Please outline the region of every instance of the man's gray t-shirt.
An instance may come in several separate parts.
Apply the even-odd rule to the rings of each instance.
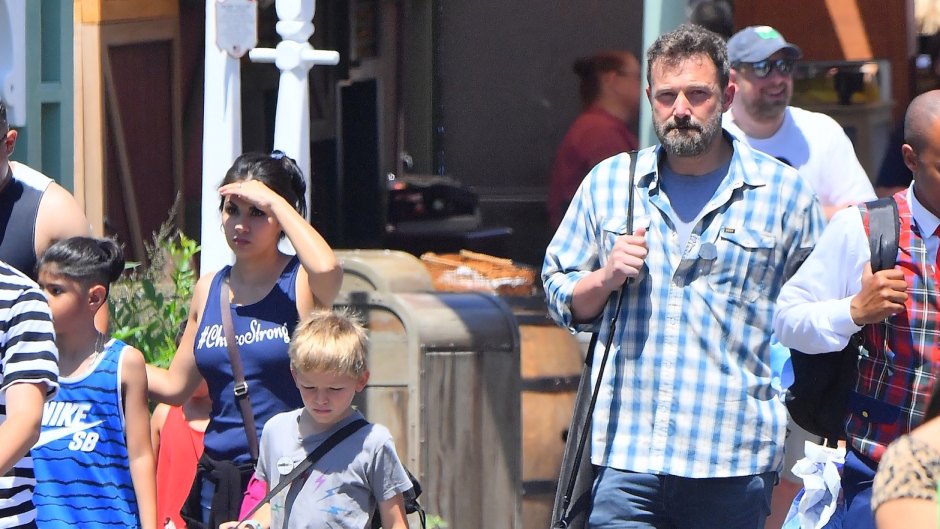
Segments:
[[[331,450],[313,466],[308,479],[292,504],[288,529],[310,528],[366,529],[378,503],[411,489],[411,482],[397,455],[391,435],[383,425],[369,424],[351,435]],[[281,478],[289,472],[330,435],[347,424],[363,417],[356,411],[323,434],[310,435],[312,420],[303,409],[277,414],[267,422],[262,433],[259,459],[256,469],[258,477],[268,482],[269,489],[273,489]],[[271,502],[271,529],[282,529],[285,512],[285,501],[291,486],[286,486]]]

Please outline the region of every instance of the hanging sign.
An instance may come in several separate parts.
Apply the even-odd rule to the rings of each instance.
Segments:
[[[216,22],[216,42],[220,49],[225,50],[232,58],[240,58],[257,45],[257,30],[258,8],[256,0],[216,0],[215,18]]]

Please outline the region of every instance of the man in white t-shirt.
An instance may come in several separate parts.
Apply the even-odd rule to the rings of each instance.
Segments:
[[[797,169],[815,190],[828,219],[840,208],[876,198],[871,182],[858,160],[851,142],[840,125],[829,116],[789,105],[793,92],[793,67],[802,54],[798,47],[786,41],[780,33],[768,26],[750,26],[736,33],[728,42],[729,59],[732,67],[730,79],[737,89],[731,108],[724,116],[723,123],[727,130],[751,146],[774,156]]]
[[[736,33],[728,42],[728,52],[731,65],[730,82],[736,86],[735,97],[723,120],[724,128],[752,147],[765,152],[796,168],[817,194],[827,219],[844,207],[876,198],[871,182],[858,160],[851,142],[840,125],[829,116],[789,105],[793,92],[793,71],[795,63],[803,55],[799,47],[786,41],[778,31],[768,26],[750,26]],[[820,439],[799,427],[791,419],[785,446],[785,460],[780,482],[773,492],[771,514],[766,525],[768,529],[779,528],[794,497],[803,484],[791,471],[794,462],[803,457],[803,447],[806,440],[819,443]],[[789,356],[784,348],[785,354],[778,356],[783,360]],[[783,366],[774,366],[776,372]]]

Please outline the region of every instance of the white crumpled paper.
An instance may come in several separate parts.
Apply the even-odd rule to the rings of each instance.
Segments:
[[[824,529],[831,520],[835,522],[842,518],[836,513],[840,509],[841,481],[841,469],[845,460],[845,447],[831,448],[806,441],[804,451],[805,457],[797,461],[792,468],[793,473],[803,481],[804,488],[791,505],[782,529]]]

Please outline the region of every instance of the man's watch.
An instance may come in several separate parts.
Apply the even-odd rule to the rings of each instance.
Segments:
[[[249,529],[262,529],[261,523],[253,519],[249,519],[244,521],[240,524],[242,528]]]

